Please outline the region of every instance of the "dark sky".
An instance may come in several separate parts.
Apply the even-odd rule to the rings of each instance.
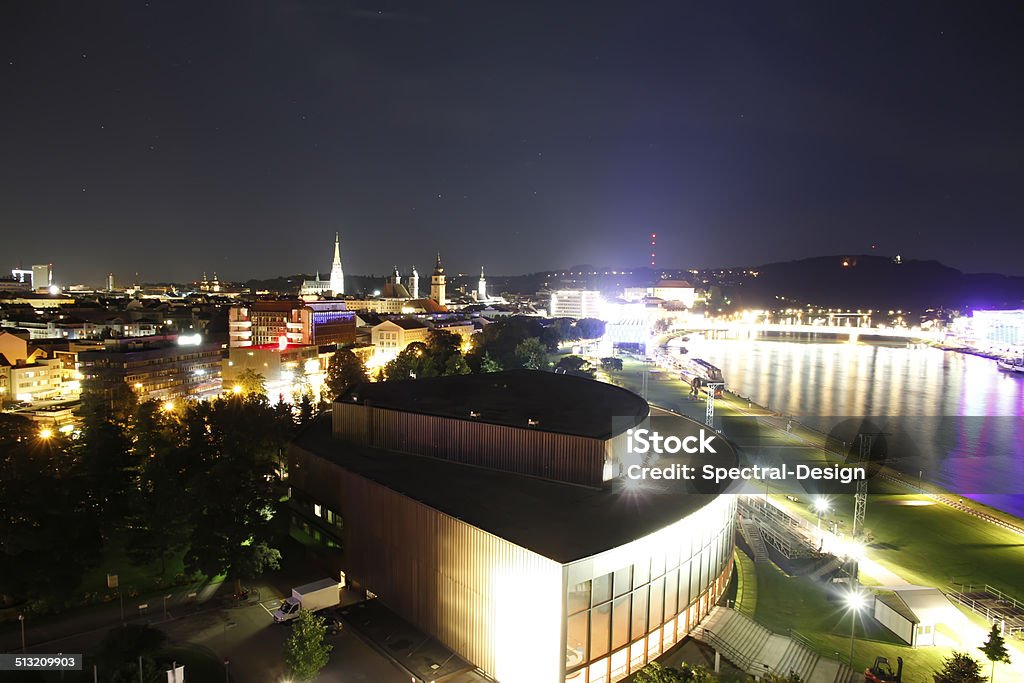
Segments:
[[[645,263],[647,232],[659,234],[659,266],[727,266],[871,249],[908,258],[934,258],[965,270],[1024,274],[1024,71],[1021,3],[700,2],[275,2],[54,2],[9,0],[0,7],[0,217],[4,267],[52,261],[58,281],[100,282],[109,269],[123,282],[137,269],[145,280],[194,279],[204,270],[237,279],[329,269],[334,231],[341,231],[346,271],[383,274],[393,263],[428,270],[437,249],[450,269],[508,274],[587,263],[629,266]]]

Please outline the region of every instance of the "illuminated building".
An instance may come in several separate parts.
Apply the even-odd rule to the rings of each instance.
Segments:
[[[78,353],[79,369],[85,379],[97,381],[98,385],[111,393],[119,383],[124,383],[142,399],[165,399],[206,396],[221,392],[221,344],[206,342],[197,334],[174,337],[159,337],[104,340],[102,349],[82,351]]]
[[[326,364],[332,353],[321,354],[319,345],[279,343],[230,348],[228,358],[222,362],[222,380],[224,389],[229,391],[247,369],[263,376],[268,396],[275,400],[283,396],[290,402],[293,392],[309,389],[316,394],[324,379]]]
[[[623,389],[583,378],[528,371],[510,372],[364,384],[352,388],[333,404],[332,416],[311,424],[290,447],[289,466],[295,525],[325,545],[323,561],[341,572],[350,586],[372,592],[386,607],[503,683],[613,683],[634,672],[682,639],[714,605],[729,583],[734,543],[735,497],[691,494],[667,486],[654,495],[642,496],[614,475],[618,465],[611,441],[646,418],[649,407],[641,398]]]
[[[446,277],[439,253],[436,260],[435,268],[431,277],[431,298],[441,306],[445,306],[447,302],[446,293]]]
[[[955,334],[979,349],[1017,353],[1024,351],[1024,308],[1014,310],[973,310],[971,317],[958,319],[953,326]]]
[[[329,296],[338,297],[344,294],[344,277],[342,263],[340,255],[340,236],[336,233],[332,266],[331,272],[328,280],[321,280],[318,271],[313,281],[306,280],[302,283],[299,294],[303,296]]]
[[[0,402],[12,401],[33,402],[61,397],[70,392],[76,392],[79,388],[78,383],[72,379],[73,370],[69,372],[64,359],[50,347],[38,346],[29,342],[27,335],[0,331]]]
[[[481,268],[480,277],[478,281],[478,285],[476,295],[477,301],[486,301],[488,297],[486,291],[486,281],[484,273],[484,269],[482,265]]]
[[[32,265],[32,286],[35,291],[48,291],[53,284],[52,264]]]
[[[348,344],[355,341],[355,314],[349,311],[344,301],[334,301],[267,300],[248,305],[231,306],[228,313],[229,343],[230,347],[243,347],[276,344],[282,335],[286,337],[289,344]]]
[[[430,327],[425,323],[414,318],[402,318],[394,320],[387,320],[371,327],[371,342],[377,351],[378,355],[386,356],[390,359],[397,355],[409,344],[415,342],[426,342]]]
[[[554,317],[565,317],[577,319],[593,317],[598,317],[602,311],[603,301],[600,292],[589,290],[558,290],[551,293],[549,316]]]
[[[623,298],[628,301],[636,301],[646,298],[656,298],[666,302],[678,303],[687,308],[692,308],[697,300],[697,292],[695,286],[684,280],[663,279],[658,281],[653,287],[628,287],[623,292]]]

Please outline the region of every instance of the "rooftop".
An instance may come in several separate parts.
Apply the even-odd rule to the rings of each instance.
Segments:
[[[427,457],[350,445],[334,438],[331,433],[330,414],[317,420],[297,437],[294,446],[335,463],[354,473],[562,564],[588,557],[654,533],[711,502],[715,495],[687,494],[674,484],[635,490],[615,480],[609,488],[599,490],[460,464]],[[402,381],[383,384],[407,384]]]
[[[632,424],[639,424],[649,413],[648,403],[636,394],[609,384],[576,376],[528,370],[514,370],[503,372],[362,384],[348,390],[339,400],[416,413],[468,420],[472,410],[477,421],[523,428],[532,420],[537,430],[601,439],[612,438],[612,417],[633,418]]]

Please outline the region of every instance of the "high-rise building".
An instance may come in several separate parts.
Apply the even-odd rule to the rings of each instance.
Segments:
[[[53,283],[52,264],[32,265],[32,285],[34,290],[47,290]]]
[[[439,253],[438,252],[434,271],[431,277],[431,298],[443,307],[446,303],[446,278]]]
[[[111,292],[114,291],[115,286],[114,275],[111,271],[107,276],[107,280],[106,289]]]

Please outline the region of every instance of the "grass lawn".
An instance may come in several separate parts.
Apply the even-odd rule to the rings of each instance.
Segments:
[[[883,483],[872,487],[878,493],[870,493],[865,518],[865,525],[873,540],[869,553],[871,559],[914,583],[945,588],[951,583],[988,584],[1019,598],[1024,597],[1024,538],[1012,532],[916,494],[899,493],[895,486]],[[827,515],[829,519],[841,519],[845,528],[849,528],[852,511],[852,496],[833,499],[834,510]],[[811,522],[816,518],[805,500],[796,504],[776,496],[778,502]]]
[[[851,621],[850,614],[840,602],[830,598],[827,586],[802,577],[789,577],[772,564],[751,565],[755,569],[757,580],[757,600],[754,618],[773,631],[785,634],[791,628],[811,642],[820,653],[833,656],[838,651],[844,658],[849,655]],[[932,683],[932,673],[940,668],[942,661],[952,650],[937,647],[914,649],[902,645],[896,637],[865,613],[857,620],[853,662],[858,671],[872,664],[876,656],[884,656],[894,663],[899,655],[905,659],[904,680],[908,683]]]
[[[104,550],[103,557],[99,564],[85,573],[79,586],[73,595],[76,601],[81,601],[87,594],[95,598],[89,602],[103,602],[117,599],[117,590],[108,590],[107,585],[107,574],[117,574],[119,578],[119,586],[125,597],[146,593],[175,584],[175,578],[184,572],[183,561],[183,552],[176,554],[167,561],[165,576],[160,577],[160,561],[155,561],[143,566],[133,565],[128,558],[121,539],[111,538]]]

